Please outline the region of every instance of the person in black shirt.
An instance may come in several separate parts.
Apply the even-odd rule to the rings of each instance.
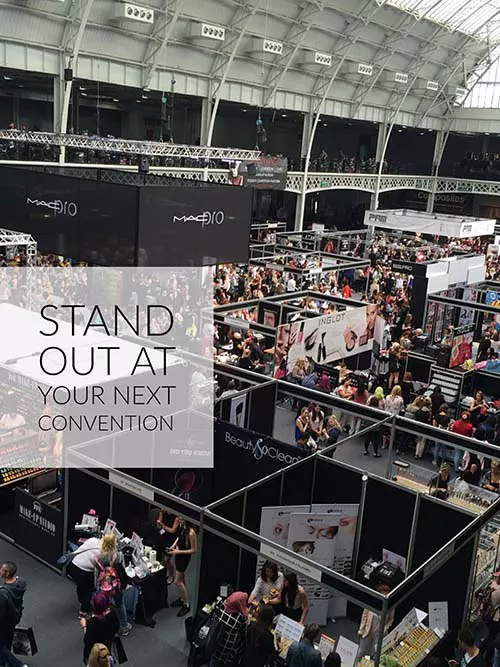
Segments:
[[[436,385],[434,388],[430,397],[432,402],[432,414],[433,416],[437,415],[440,410],[441,406],[446,403],[445,397],[443,394],[440,386]]]
[[[448,663],[449,667],[486,667],[486,662],[475,643],[474,637],[472,631],[468,628],[462,628],[458,634],[458,646],[464,653],[459,663],[457,660],[449,660]]]
[[[91,649],[97,643],[104,644],[110,652],[115,635],[119,632],[120,625],[116,611],[110,607],[109,600],[104,593],[98,593],[94,595],[92,602],[93,613],[86,617],[80,618],[80,623],[84,633],[84,643],[83,660],[85,665],[87,665]]]
[[[438,413],[433,416],[433,425],[436,427],[447,430],[449,427],[451,420],[450,416],[448,414],[448,407],[446,403],[444,403],[438,408]],[[433,458],[432,464],[437,466],[444,460],[446,452],[446,445],[445,445],[435,440]]]
[[[439,474],[432,479],[430,483],[429,491],[430,495],[440,499],[445,500],[448,494],[449,471],[449,467],[446,462],[441,465],[440,469]]]
[[[271,633],[271,629],[275,614],[271,605],[264,605],[260,608],[257,620],[253,623],[249,624],[246,632],[245,649],[245,658],[244,663],[245,667],[265,667],[268,665],[273,664],[278,655],[275,647],[273,634]]]

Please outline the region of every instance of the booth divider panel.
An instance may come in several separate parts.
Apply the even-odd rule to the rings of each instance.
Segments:
[[[310,457],[301,464],[287,470],[284,478],[283,489],[283,496],[281,504],[286,505],[296,505],[311,504],[312,492],[315,481],[314,477],[315,459]]]
[[[71,540],[73,529],[76,523],[80,523],[84,513],[88,513],[89,509],[94,509],[99,517],[102,526],[106,522],[107,518],[111,518],[111,487],[106,479],[100,480],[82,470],[76,469],[69,469],[64,472],[68,477],[68,498],[64,498],[68,508],[68,536]]]
[[[185,499],[194,504],[203,507],[208,505],[215,500],[213,490],[213,478],[214,474],[212,469],[174,469],[160,468],[153,470],[153,486],[166,492]]]
[[[360,503],[362,482],[362,473],[335,464],[331,464],[323,460],[318,458],[316,471],[315,482],[313,490],[313,503],[317,504],[330,503],[338,503],[355,504]]]
[[[416,497],[415,495],[393,485],[370,477],[367,483],[358,560],[358,568],[362,566],[370,557],[376,560],[381,558],[383,549],[387,549],[406,558],[408,554]]]
[[[215,509],[214,513],[234,523],[239,526],[242,526],[242,521],[244,506],[244,495],[242,493],[217,506]]]
[[[261,434],[272,437],[274,429],[275,409],[277,386],[274,382],[267,385],[253,388],[250,392],[248,399],[250,402],[250,407],[248,424],[256,431]]]
[[[412,562],[412,570],[416,569],[432,556],[472,521],[474,517],[467,515],[453,506],[448,506],[443,503],[435,502],[422,495],[419,510],[416,532],[414,551]]]
[[[456,632],[462,624],[463,614],[468,601],[468,587],[470,570],[473,565],[474,549],[474,540],[472,540],[454,555],[424,582],[420,584],[412,594],[396,607],[395,613],[397,622],[410,610],[415,607],[427,613],[429,602],[447,601],[448,607],[449,629]]]
[[[115,487],[113,490],[112,509],[112,517],[121,533],[130,536],[135,532],[145,539],[151,538],[155,532],[155,527],[149,515],[150,503]]]
[[[239,554],[240,548],[236,545],[208,531],[204,531],[201,552],[201,561],[198,603],[200,607],[207,603],[212,603],[220,593],[220,586],[225,583],[236,587],[237,583]]]
[[[271,506],[280,506],[281,476],[277,476],[252,489],[247,491],[247,498],[246,502],[244,527],[249,530],[260,535],[261,512],[262,507]]]

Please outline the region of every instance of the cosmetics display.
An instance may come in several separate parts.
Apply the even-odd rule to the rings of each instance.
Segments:
[[[415,667],[426,658],[428,654],[432,649],[440,640],[442,636],[433,630],[419,623],[398,645],[385,655],[389,658],[395,660],[400,667]]]
[[[0,485],[8,484],[19,481],[41,471],[44,467],[43,460],[38,448],[38,439],[36,431],[20,429],[15,432],[10,432],[0,438]]]
[[[393,462],[391,476],[392,480],[410,489],[423,493],[428,493],[430,483],[435,476],[436,472],[408,462],[397,460]]]
[[[484,525],[480,533],[479,542],[476,558],[473,591],[471,605],[469,612],[469,620],[473,621],[480,617],[480,611],[484,595],[487,593],[493,577],[493,573],[497,571],[500,564],[498,549],[500,537],[500,517],[495,517],[490,521]]]
[[[456,480],[449,485],[448,490],[448,502],[463,508],[480,514],[499,498],[496,493],[466,483],[461,480]]]

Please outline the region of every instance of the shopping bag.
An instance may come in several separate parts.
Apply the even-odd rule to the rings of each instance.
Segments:
[[[28,656],[34,656],[38,651],[33,629],[24,627],[16,627],[14,633],[12,648],[13,653],[17,655]]]

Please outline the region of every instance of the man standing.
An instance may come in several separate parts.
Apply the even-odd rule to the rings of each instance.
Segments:
[[[9,667],[27,667],[17,657],[12,654],[11,649],[14,632],[16,626],[22,618],[24,594],[26,590],[26,584],[25,580],[17,576],[17,567],[15,563],[11,561],[4,562],[0,569],[0,576],[2,580],[0,587],[0,661]]]

